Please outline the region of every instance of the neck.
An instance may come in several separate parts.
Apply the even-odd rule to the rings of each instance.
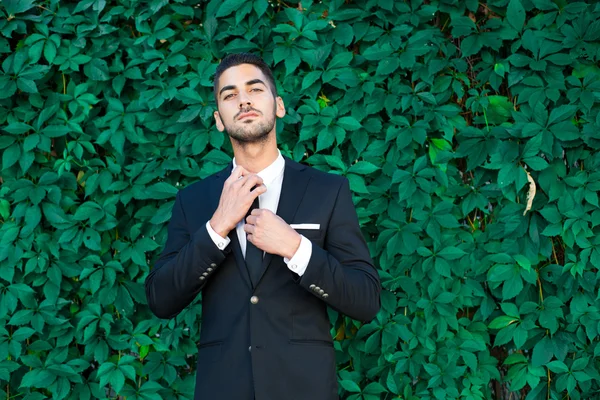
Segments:
[[[241,166],[251,173],[258,173],[273,163],[278,158],[278,151],[275,140],[269,139],[268,141],[256,143],[242,143],[232,140],[232,146],[236,164]]]

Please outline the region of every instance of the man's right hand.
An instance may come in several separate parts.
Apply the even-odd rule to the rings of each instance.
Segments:
[[[229,178],[225,181],[217,209],[210,221],[210,225],[216,233],[225,238],[229,233],[245,216],[257,196],[265,193],[267,189],[262,180],[258,175],[250,173],[241,166],[236,166]],[[255,186],[254,190],[250,190]]]

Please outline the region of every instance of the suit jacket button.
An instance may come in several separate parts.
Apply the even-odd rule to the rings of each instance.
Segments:
[[[317,291],[322,290],[317,286],[314,287],[316,288],[312,289],[316,292],[319,292]]]
[[[214,269],[210,267],[208,268],[207,269],[208,272],[212,272],[213,270]]]
[[[249,346],[248,350],[251,351],[251,346]]]
[[[205,280],[205,277],[204,276],[200,276],[199,280],[200,279],[201,280]]]
[[[210,266],[214,268],[217,266],[215,263],[211,263]]]
[[[319,289],[319,292],[318,290],[319,294],[323,295],[325,293],[323,289]]]
[[[256,296],[253,296],[250,298],[250,302],[253,304],[257,304],[259,300],[260,299]]]
[[[325,299],[329,296],[329,295],[326,293],[321,296]]]
[[[314,290],[316,286],[315,284],[311,284],[309,287],[309,289]]]
[[[202,275],[206,277],[207,275],[208,277],[208,273],[206,272],[202,273]]]

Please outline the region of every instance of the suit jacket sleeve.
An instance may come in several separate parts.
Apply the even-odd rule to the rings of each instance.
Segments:
[[[324,249],[313,243],[311,257],[306,270],[299,280],[299,284],[325,301],[329,306],[354,319],[362,321],[370,321],[375,317],[380,308],[380,281],[360,228],[356,212],[351,196],[348,179],[344,178],[338,193],[326,234]],[[322,293],[314,288],[321,288]]]
[[[226,253],[218,248],[212,240],[204,223],[196,232],[190,233],[187,224],[182,202],[181,192],[178,191],[173,208],[171,219],[168,225],[166,244],[160,256],[145,281],[145,288],[148,304],[152,312],[159,318],[171,318],[175,316],[192,302],[225,258]]]

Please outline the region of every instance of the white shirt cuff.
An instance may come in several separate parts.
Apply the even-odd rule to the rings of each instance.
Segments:
[[[298,249],[294,255],[291,259],[284,257],[283,259],[286,264],[290,270],[294,272],[300,276],[302,276],[306,270],[312,254],[312,242],[302,235],[301,236],[301,242]]]
[[[224,237],[226,238],[221,237],[218,233],[216,233],[210,224],[210,221],[207,221],[206,226],[208,232],[215,245],[221,250],[224,250],[230,242],[232,240],[228,237]]]

